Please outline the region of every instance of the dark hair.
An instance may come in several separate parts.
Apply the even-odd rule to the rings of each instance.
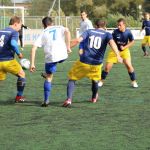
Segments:
[[[52,18],[48,17],[44,17],[42,20],[42,22],[44,26],[45,29],[47,26],[52,25],[52,21],[53,23]]]
[[[81,10],[80,13],[84,13],[84,11],[87,15],[88,14],[86,10]]]
[[[102,20],[99,20],[99,19],[95,21],[95,25],[99,28],[105,28],[106,26],[106,22]]]
[[[117,21],[117,23],[124,22],[122,23],[126,24],[126,22],[124,18],[119,18]]]
[[[13,16],[10,20],[9,25],[14,25],[16,23],[20,23],[21,22],[21,18],[16,16]]]

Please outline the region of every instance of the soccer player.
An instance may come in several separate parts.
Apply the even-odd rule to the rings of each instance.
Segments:
[[[120,52],[120,56],[121,56],[126,67],[128,71],[129,77],[130,75],[131,83],[132,87],[137,88],[138,86],[137,81],[136,83],[136,78],[135,74],[134,69],[131,62],[131,57],[130,53],[129,48],[130,47],[134,44],[134,38],[130,30],[126,28],[126,23],[124,19],[123,18],[119,18],[117,22],[118,29],[114,30],[113,34],[113,38]],[[108,57],[107,57],[105,69],[102,72],[101,79],[98,84],[100,88],[103,84],[103,83],[111,69],[112,69],[113,65],[117,63],[117,59],[115,54],[111,49],[108,53]]]
[[[51,18],[50,17],[46,17],[42,19],[42,22],[44,29],[34,44],[32,49],[31,52],[31,64],[30,71],[33,72],[35,71],[35,56],[37,48],[43,46],[45,55],[45,70],[46,74],[44,75],[45,79],[44,86],[44,100],[41,106],[43,107],[47,107],[49,104],[49,98],[52,86],[52,83],[53,75],[56,71],[56,68],[57,64],[63,62],[66,58],[67,60],[68,54],[66,54],[71,52],[70,45],[70,32],[68,29],[68,28],[61,26],[53,26],[53,23]]]
[[[18,77],[17,84],[17,94],[15,100],[15,102],[24,102],[24,100],[23,93],[26,81],[25,74],[25,73],[20,65],[14,57],[15,57],[15,53],[17,54],[20,59],[24,57],[23,56],[18,47],[18,35],[19,37],[18,31],[20,30],[22,22],[20,18],[16,16],[15,16],[11,18],[9,24],[10,26],[2,30],[0,30],[0,81],[5,80],[7,72],[8,73],[10,73]]]
[[[88,29],[93,29],[93,27],[92,23],[88,18],[87,12],[85,11],[81,11],[81,17],[80,26],[79,35],[83,35],[81,34],[86,31]]]
[[[150,49],[150,14],[149,13],[145,13],[144,16],[144,21],[142,23],[142,27],[141,32],[144,28],[145,30],[145,35],[143,40],[142,41],[142,49],[144,53],[144,56],[148,56],[148,53],[146,49],[146,45],[148,45]]]
[[[22,24],[21,27],[22,28],[18,31],[19,33],[19,39],[21,48],[23,51],[23,28],[26,29],[30,29],[30,28]]]
[[[100,76],[99,74],[101,71],[101,69],[107,44],[109,43],[109,44],[113,50],[116,55],[118,61],[121,62],[122,62],[122,58],[120,57],[119,52],[115,43],[113,39],[111,34],[105,31],[105,27],[106,25],[105,21],[97,20],[95,23],[96,29],[89,29],[84,32],[80,37],[72,41],[71,46],[71,47],[76,45],[81,42],[82,42],[83,50],[81,54],[80,52],[80,60],[76,61],[73,66],[69,72],[68,77],[69,75],[69,80],[67,86],[67,99],[64,101],[63,106],[66,107],[70,106],[72,102],[73,91],[74,91],[76,81],[81,79],[81,78],[85,77],[89,78],[92,82],[92,88],[91,86],[92,92],[92,96],[90,102],[95,103],[97,102],[98,96],[98,81],[100,80]]]

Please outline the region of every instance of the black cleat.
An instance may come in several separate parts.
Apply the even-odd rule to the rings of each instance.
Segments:
[[[41,77],[46,78],[46,73],[43,73],[42,71],[41,76]]]
[[[48,107],[49,103],[50,102],[43,102],[41,105],[41,107]]]

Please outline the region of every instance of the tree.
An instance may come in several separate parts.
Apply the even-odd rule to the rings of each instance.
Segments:
[[[12,4],[11,0],[1,0],[0,3],[1,6],[8,6]]]

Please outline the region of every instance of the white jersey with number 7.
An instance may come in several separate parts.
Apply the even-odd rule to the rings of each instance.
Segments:
[[[59,62],[58,61],[66,59],[68,57],[66,44],[65,41],[65,34],[66,28],[62,26],[51,26],[49,27],[48,27],[42,31],[42,32],[34,44],[34,46],[41,47],[45,48],[44,49],[45,57],[45,63],[55,62]]]

